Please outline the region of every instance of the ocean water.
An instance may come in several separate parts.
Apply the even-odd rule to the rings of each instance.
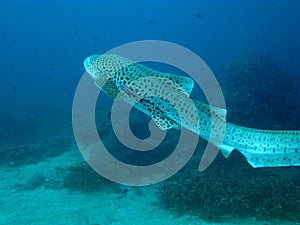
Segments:
[[[14,0],[0,2],[0,77],[0,224],[163,224],[300,224],[300,167],[280,167],[252,168],[240,153],[235,151],[226,160],[220,152],[213,163],[202,173],[197,169],[207,142],[199,138],[195,152],[187,164],[173,176],[158,183],[146,186],[137,186],[118,184],[96,173],[86,162],[73,134],[72,109],[76,89],[85,71],[83,62],[89,55],[102,54],[121,45],[142,40],[156,40],[175,43],[189,49],[202,58],[213,72],[222,90],[226,104],[228,121],[243,126],[261,129],[300,130],[300,71],[299,67],[300,51],[300,2],[296,0],[254,0],[250,1],[224,0],[153,1],[147,0],[119,0],[61,1]],[[158,163],[173,153],[180,136],[180,130],[172,129],[167,132],[165,138],[159,146],[148,152],[138,152],[124,145],[116,136],[111,120],[113,100],[101,92],[97,101],[94,118],[99,136],[110,154],[124,163],[140,167]],[[151,135],[148,126],[149,118],[134,108],[130,114],[129,121],[133,134],[142,139]],[[148,61],[145,66],[164,72],[188,76],[185,72],[173,66]],[[205,94],[196,84],[190,97],[206,102]],[[114,165],[108,165],[105,170],[116,176],[125,172]],[[97,90],[90,77],[88,90]],[[86,96],[86,103],[93,97]],[[122,114],[116,114],[121,118],[126,117]],[[89,144],[82,149],[89,150]],[[87,139],[92,135],[85,133]],[[132,174],[124,174],[129,178]]]

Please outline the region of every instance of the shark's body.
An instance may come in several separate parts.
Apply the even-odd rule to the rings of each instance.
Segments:
[[[84,62],[85,69],[93,78],[97,86],[114,99],[122,100],[127,102],[151,117],[161,129],[179,128],[182,126],[196,133],[201,137],[209,141],[218,146],[225,157],[228,157],[234,149],[238,150],[244,156],[251,166],[256,167],[295,166],[300,166],[300,131],[282,130],[264,130],[248,128],[226,122],[226,110],[210,106],[199,101],[190,99],[189,95],[193,88],[194,83],[192,79],[185,77],[156,71],[122,57],[115,55],[94,55],[87,58]],[[219,137],[223,137],[222,142],[214,141]],[[194,104],[187,104],[190,100]],[[211,138],[212,133],[216,138]],[[178,115],[178,108],[180,112]]]

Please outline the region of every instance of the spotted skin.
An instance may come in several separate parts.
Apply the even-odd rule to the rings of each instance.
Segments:
[[[226,110],[214,107],[188,97],[193,88],[194,84],[192,79],[185,77],[156,71],[122,57],[115,55],[91,55],[83,62],[86,70],[94,80],[97,86],[114,99],[125,101],[132,105],[152,118],[161,129],[165,130],[173,128],[179,128],[182,126],[198,134],[203,138],[210,141],[219,146],[223,155],[227,158],[234,149],[238,150],[246,159],[251,166],[256,167],[298,166],[300,166],[300,131],[280,130],[262,130],[249,128],[236,125],[225,121],[226,115]],[[213,142],[210,138],[212,134],[218,137],[223,136],[224,138],[221,145]],[[222,129],[224,126],[225,122],[226,130]],[[210,131],[214,129],[214,134]]]

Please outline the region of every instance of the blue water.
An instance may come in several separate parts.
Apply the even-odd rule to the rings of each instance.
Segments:
[[[0,117],[0,143],[3,147],[26,144],[34,145],[35,141],[49,138],[65,129],[68,143],[57,143],[49,150],[32,152],[22,149],[23,153],[18,156],[13,156],[19,151],[15,148],[13,153],[5,150],[2,154],[1,166],[19,166],[38,162],[49,157],[55,157],[69,149],[69,141],[74,142],[70,123],[73,97],[78,83],[84,72],[83,59],[92,54],[101,54],[119,45],[139,40],[162,40],[176,43],[192,50],[206,62],[220,80],[228,106],[230,120],[245,126],[253,126],[266,129],[300,129],[299,111],[300,87],[299,67],[300,53],[300,0],[255,0],[249,1],[227,0],[198,0],[180,1],[166,0],[162,1],[154,0],[93,0],[87,1],[77,0],[53,1],[23,0],[13,0],[0,2]],[[263,74],[261,70],[256,77],[250,79],[255,85],[250,84],[248,78],[233,75],[226,69],[230,63],[240,59],[244,60],[264,54],[272,64],[266,72],[279,70],[280,78],[273,81],[272,74]],[[249,95],[239,96],[234,95],[238,87],[249,85],[258,88]],[[109,112],[111,100],[104,96],[106,105],[102,104],[101,108]],[[240,102],[233,97],[252,98],[249,109],[246,101]],[[300,170],[295,170],[292,175],[286,174],[293,179]],[[286,219],[295,221],[295,216],[286,215]],[[267,91],[268,95],[261,97],[260,91]],[[61,145],[65,146],[63,150],[56,146]],[[299,178],[295,183],[300,186]],[[192,96],[198,96],[197,90]]]
[[[183,1],[93,1],[86,2],[80,1],[12,1],[2,2],[0,11],[1,31],[0,43],[1,49],[1,74],[3,82],[1,82],[1,108],[9,109],[16,107],[16,103],[25,107],[49,108],[55,111],[69,112],[72,100],[68,94],[73,94],[77,84],[84,71],[82,62],[88,55],[96,53],[100,54],[114,47],[128,42],[149,39],[165,40],[180,44],[192,50],[205,60],[210,67],[216,71],[222,69],[232,59],[261,52],[265,52],[273,57],[278,65],[297,75],[299,71],[297,64],[300,52],[298,20],[300,20],[298,1],[191,1],[187,2]],[[202,18],[196,18],[199,13]]]

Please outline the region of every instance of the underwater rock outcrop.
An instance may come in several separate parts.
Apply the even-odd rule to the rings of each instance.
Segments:
[[[226,101],[228,112],[228,120],[234,123],[250,127],[274,129],[299,129],[300,123],[299,111],[300,105],[298,98],[295,96],[296,90],[295,82],[296,77],[284,71],[278,67],[270,57],[265,54],[258,54],[250,57],[233,60],[227,65],[225,70],[218,80],[222,88]]]
[[[161,184],[156,193],[163,208],[170,210],[179,215],[188,214],[198,216],[202,219],[216,221],[221,221],[238,218],[256,218],[259,220],[279,220],[300,221],[300,210],[299,206],[300,202],[300,184],[289,176],[283,175],[280,168],[271,170],[265,169],[259,169],[253,170],[248,165],[237,162],[241,160],[239,155],[235,154],[234,162],[231,161],[231,165],[222,158],[218,158],[208,169],[203,172],[196,171],[192,168],[187,168],[176,175],[171,179]],[[295,177],[297,173],[295,169],[294,173]]]
[[[44,184],[46,180],[45,176],[43,174],[37,173],[35,174],[33,174],[25,183],[23,188],[25,189],[23,190],[34,190],[39,187],[44,185]]]
[[[49,179],[46,186],[53,189],[60,189],[65,188],[72,192],[75,191],[89,193],[94,192],[101,191],[106,188],[111,186],[113,183],[100,175],[96,172],[86,163],[82,162],[83,163],[77,163],[73,165],[66,168],[56,168],[53,175]]]

